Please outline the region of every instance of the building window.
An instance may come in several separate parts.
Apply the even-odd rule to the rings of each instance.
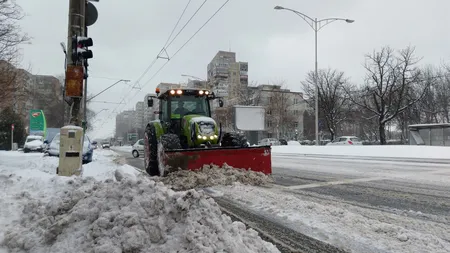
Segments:
[[[294,104],[298,104],[298,102],[299,102],[297,98],[294,98]]]
[[[267,127],[270,127],[268,128],[272,127],[272,121],[267,121]]]
[[[297,129],[299,125],[298,122],[295,122],[294,124],[294,128],[296,128]]]
[[[271,115],[272,114],[271,109],[268,109],[267,112],[268,115]]]

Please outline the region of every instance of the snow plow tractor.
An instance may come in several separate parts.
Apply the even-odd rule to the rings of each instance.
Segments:
[[[155,109],[154,113],[159,115],[159,119],[149,122],[146,127],[144,137],[144,163],[147,173],[151,176],[165,176],[169,173],[180,170],[199,170],[205,165],[216,165],[220,167],[226,164],[235,168],[241,168],[271,175],[271,146],[250,147],[244,135],[233,132],[223,133],[221,125],[211,118],[211,101],[219,98],[209,91],[204,89],[188,88],[184,87],[175,89],[168,89],[162,92],[156,87],[156,96],[148,96],[147,105]],[[219,99],[219,106],[223,107],[223,101]]]

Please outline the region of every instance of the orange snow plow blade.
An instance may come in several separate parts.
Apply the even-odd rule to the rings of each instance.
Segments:
[[[162,163],[171,170],[178,168],[184,170],[199,170],[205,165],[212,165],[223,166],[226,162],[226,164],[235,168],[251,170],[257,172],[261,172],[268,175],[272,173],[271,160],[271,146],[259,146],[257,147],[238,148],[232,147],[204,148],[198,149],[176,150],[165,151],[163,156]]]

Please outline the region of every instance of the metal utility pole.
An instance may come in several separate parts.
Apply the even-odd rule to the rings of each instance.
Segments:
[[[72,55],[73,47],[72,42],[74,36],[84,36],[85,32],[85,20],[86,0],[69,0],[69,16],[68,29],[67,48],[67,52],[66,57],[67,65],[80,65],[80,62],[72,62]],[[71,105],[71,109],[69,123],[70,125],[81,126],[81,122],[82,118],[80,114],[81,108],[81,103],[82,97],[73,97],[73,104]]]
[[[316,18],[314,19],[298,11],[280,6],[275,6],[274,9],[277,10],[285,10],[293,12],[303,19],[303,20],[307,22],[310,27],[314,30],[315,34],[315,71],[314,75],[315,91],[315,135],[316,145],[320,145],[319,140],[319,101],[318,103],[319,98],[318,77],[318,55],[317,51],[318,45],[318,31],[328,24],[335,21],[344,21],[347,23],[352,23],[355,21],[350,19],[336,18],[327,18],[319,20]]]

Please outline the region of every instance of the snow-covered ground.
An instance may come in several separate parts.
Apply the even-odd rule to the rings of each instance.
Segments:
[[[133,147],[128,145],[126,146],[115,146],[111,147],[111,149],[120,151],[125,152],[129,152],[131,155],[132,148]]]
[[[272,146],[272,153],[276,155],[281,154],[315,155],[349,156],[379,157],[392,158],[414,158],[437,159],[450,159],[450,147],[436,146],[421,146],[399,145],[371,145],[353,146],[349,145],[335,146],[294,146],[291,145],[287,146]]]
[[[0,152],[0,252],[160,252],[278,252],[275,246],[262,240],[255,231],[238,222],[232,222],[228,216],[222,214],[215,201],[202,193],[194,190],[175,192],[169,189],[160,182],[156,182],[141,174],[131,166],[124,165],[122,160],[112,151],[99,149],[94,152],[94,162],[84,166],[82,177],[62,177],[55,175],[58,159],[53,157],[42,157],[42,154],[25,154],[17,152]]]
[[[351,252],[396,252],[400,253],[407,252],[431,252],[435,253],[450,252],[450,220],[446,219],[442,220],[438,217],[426,217],[431,215],[410,210],[397,213],[392,213],[370,208],[366,208],[351,204],[343,203],[338,199],[326,199],[321,196],[302,194],[289,194],[285,189],[277,188],[269,189],[240,185],[231,186],[219,186],[213,188],[216,196],[221,195],[226,198],[237,202],[250,209],[268,217],[277,219],[293,229]],[[430,219],[421,219],[425,217]]]
[[[439,215],[408,209],[386,208],[381,200],[405,202],[405,205],[419,203],[429,204],[445,213],[449,206],[435,201],[437,195],[442,200],[448,199],[450,176],[450,164],[435,164],[383,161],[369,161],[354,159],[341,159],[319,158],[320,155],[341,156],[365,156],[395,158],[421,158],[446,159],[450,158],[450,147],[384,146],[273,146],[272,170],[288,183],[298,177],[298,185],[281,186],[277,185],[271,188],[254,187],[237,184],[233,186],[219,186],[213,187],[214,194],[239,203],[244,207],[270,218],[274,218],[295,230],[351,252],[435,252],[450,252],[450,214]],[[353,197],[344,195],[339,197],[327,194],[334,189],[340,190],[345,194],[357,194],[369,200],[360,202],[352,201]],[[301,154],[317,154],[318,158],[305,157]],[[341,188],[329,188],[335,185],[341,185]],[[405,191],[403,187],[409,187],[410,192]],[[300,180],[311,180],[310,184]],[[377,183],[382,189],[374,188]],[[385,196],[391,193],[397,196]],[[380,206],[370,204],[378,202]],[[307,191],[313,188],[318,191]],[[420,196],[424,199],[413,199]]]

